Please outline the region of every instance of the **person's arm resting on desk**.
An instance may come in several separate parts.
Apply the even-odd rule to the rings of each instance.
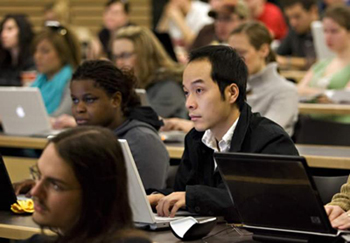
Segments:
[[[341,187],[341,192],[334,195],[331,202],[325,206],[326,211],[330,221],[332,225],[332,227],[340,229],[349,229],[350,227],[350,183],[348,178],[348,182]]]

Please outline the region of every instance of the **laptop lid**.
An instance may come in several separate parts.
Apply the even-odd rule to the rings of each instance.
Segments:
[[[151,207],[148,200],[140,177],[135,163],[128,144],[125,139],[118,139],[119,142],[122,148],[123,153],[126,164],[128,183],[128,187],[129,199],[132,209],[134,223],[135,222],[150,224],[154,224],[155,221]]]
[[[150,106],[149,100],[148,99],[147,94],[145,89],[135,89],[136,94],[139,96],[141,104],[141,106]]]
[[[321,21],[313,21],[311,25],[311,29],[313,38],[314,45],[317,59],[320,60],[330,58],[335,56],[335,55],[328,47],[325,40],[323,29],[323,25]]]
[[[31,135],[49,132],[51,128],[47,112],[39,89],[32,87],[0,87],[0,118],[2,121],[3,129],[6,134],[21,135]]]
[[[235,153],[215,153],[214,157],[216,161],[220,172],[230,193],[232,199],[241,217],[243,225],[248,228],[266,229],[296,233],[300,232],[308,234],[329,234],[334,235],[338,232],[332,228],[327,216],[323,205],[316,187],[308,171],[308,167],[303,157],[295,156],[253,154]]]
[[[1,154],[0,156],[0,205],[0,210],[10,210],[12,204],[16,202],[17,200],[10,178],[3,160]]]

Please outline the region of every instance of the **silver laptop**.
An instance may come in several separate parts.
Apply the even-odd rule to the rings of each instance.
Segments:
[[[123,152],[126,164],[128,181],[128,188],[129,198],[132,210],[133,215],[133,219],[137,227],[148,227],[153,230],[161,228],[169,227],[169,222],[180,218],[182,217],[167,218],[169,217],[160,217],[155,214],[152,210],[148,200],[140,177],[135,163],[128,144],[125,139],[119,139]]]
[[[135,89],[135,91],[139,97],[140,98],[141,106],[150,106],[149,100],[148,99],[147,94],[145,89]]]
[[[298,156],[253,154],[237,153],[215,153],[214,157],[235,206],[239,213],[243,227],[254,233],[253,239],[268,240],[275,240],[275,242],[285,242],[284,240],[298,239],[298,242],[309,242],[304,240],[316,240],[311,242],[325,242],[320,240],[327,238],[334,239],[343,231],[336,231],[330,224],[318,191],[308,168],[305,158]]]
[[[323,30],[323,25],[321,21],[314,21],[313,23],[312,21],[311,27],[314,45],[317,59],[320,60],[330,58],[335,56],[335,54],[330,50],[326,44],[326,43]]]
[[[28,136],[32,135],[45,136],[52,134],[57,134],[59,131],[51,129],[51,125],[49,119],[41,94],[39,88],[29,87],[0,87],[0,119],[2,122],[4,133],[12,135],[19,135]]]

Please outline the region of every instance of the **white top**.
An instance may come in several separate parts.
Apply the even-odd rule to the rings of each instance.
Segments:
[[[206,130],[202,138],[202,142],[208,147],[212,149],[216,152],[228,152],[230,148],[232,138],[238,122],[239,118],[236,119],[236,120],[226,133],[224,135],[218,144],[215,137],[210,129]],[[217,165],[214,159],[214,170],[216,169]],[[219,145],[219,149],[218,147]]]
[[[206,3],[199,1],[195,0],[197,1],[192,1],[190,10],[187,14],[185,18],[186,23],[195,34],[199,34],[198,33],[204,26],[213,22],[212,18],[208,16],[208,12],[210,11],[210,5]],[[180,39],[184,38],[179,28],[171,21],[169,23],[169,33],[172,39]]]

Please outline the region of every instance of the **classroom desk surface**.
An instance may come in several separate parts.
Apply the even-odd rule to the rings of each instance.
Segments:
[[[310,167],[326,168],[339,169],[350,169],[350,147],[331,146],[309,145],[296,145],[298,150],[301,155],[305,156],[307,160]],[[0,135],[0,147],[30,148],[43,149],[47,143],[47,139],[43,138],[25,137],[16,137],[12,136]],[[168,151],[171,158],[176,159],[180,159],[182,156],[184,148],[182,143],[167,143],[166,146]]]
[[[309,145],[305,145],[297,144],[296,146],[300,154],[306,158],[307,162],[310,167],[326,168],[335,169],[350,169],[350,147],[331,146]],[[181,158],[183,151],[183,144],[167,144],[167,148],[169,152],[171,158]]]
[[[293,79],[298,83],[302,80],[305,75],[307,71],[297,70],[281,70],[280,72],[281,76],[285,77],[287,79]]]
[[[29,237],[34,234],[40,233],[40,229],[32,220],[30,215],[25,216],[19,215],[15,215],[10,212],[0,211],[0,238],[13,239],[25,239]],[[240,236],[238,233],[231,230],[227,230],[204,241],[199,240],[190,242],[218,242],[225,243],[223,242],[243,243],[256,242],[251,239],[250,233],[246,232],[244,236]],[[171,233],[170,228],[165,230],[157,231],[146,231],[147,234],[153,242],[165,243],[168,242],[183,242],[178,239]],[[209,235],[212,235],[221,230],[222,230],[228,227],[224,224],[218,224],[212,231]]]
[[[350,113],[350,105],[348,104],[326,104],[306,103],[299,103],[298,107],[300,115],[301,114],[315,114],[334,115],[349,115]]]

